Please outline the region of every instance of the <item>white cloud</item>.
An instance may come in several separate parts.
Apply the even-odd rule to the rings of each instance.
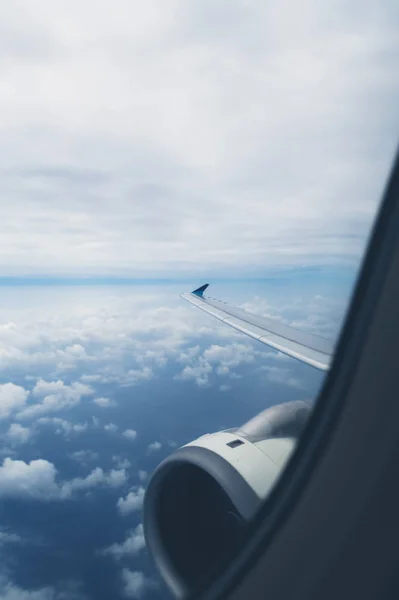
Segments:
[[[75,382],[70,385],[66,385],[62,380],[48,382],[43,380],[39,380],[32,391],[32,396],[40,400],[35,404],[29,406],[17,414],[17,418],[22,419],[33,418],[49,412],[57,412],[63,409],[72,407],[79,403],[82,397],[93,394],[93,389],[89,386],[79,382]]]
[[[155,583],[149,578],[145,576],[143,572],[139,571],[132,571],[126,568],[122,569],[123,593],[126,597],[130,598],[141,599],[147,590],[155,587]]]
[[[333,297],[331,295],[315,294],[305,298],[302,294],[291,293],[287,298],[282,297],[279,303],[273,306],[264,298],[257,296],[251,300],[241,305],[241,307],[251,312],[276,320],[281,323],[335,340],[339,331],[341,324],[345,314],[345,309],[349,299],[346,293]],[[273,352],[281,360],[287,358],[284,354]]]
[[[126,429],[122,434],[123,436],[129,440],[133,441],[134,440],[137,438],[137,433],[135,430],[131,429]]]
[[[148,445],[148,449],[150,453],[159,451],[162,447],[162,444],[158,441],[154,441]]]
[[[31,429],[24,427],[17,423],[10,424],[10,426],[5,436],[8,441],[13,444],[23,444],[27,442],[31,438],[32,434]]]
[[[76,451],[70,454],[70,457],[83,465],[87,464],[87,463],[98,459],[98,453],[89,449],[87,450],[82,450]]]
[[[62,484],[61,489],[61,498],[69,498],[76,491],[88,490],[97,486],[118,487],[124,484],[127,480],[126,473],[124,469],[117,470],[113,469],[108,473],[104,472],[102,468],[96,467],[89,475],[84,478],[76,478]]]
[[[90,365],[93,373],[102,372],[113,385],[125,382],[131,365],[142,367],[149,351],[156,356],[166,355],[171,368],[164,372],[161,360],[159,366],[151,355],[151,366],[156,376],[169,377],[177,371],[176,379],[182,379],[200,386],[213,385],[218,387],[232,384],[235,377],[252,373],[262,364],[285,367],[288,371],[283,375],[288,385],[295,386],[299,383],[293,375],[292,360],[276,352],[269,352],[262,346],[188,305],[178,299],[178,292],[183,289],[181,285],[157,289],[157,294],[144,287],[133,292],[127,288],[121,288],[116,292],[98,292],[97,288],[76,289],[69,297],[74,300],[66,304],[56,289],[51,290],[50,303],[46,305],[48,291],[37,290],[38,307],[27,308],[24,303],[6,317],[13,318],[13,327],[6,328],[7,336],[13,333],[10,343],[18,343],[27,354],[34,348],[38,352],[43,346],[43,339],[50,344],[54,353],[59,345],[71,345],[79,340],[83,342],[91,358]],[[273,300],[265,305],[260,297],[249,301],[252,310],[277,314],[285,322],[305,325],[309,310],[309,303],[305,294],[288,297],[276,291],[276,286],[272,286]],[[37,365],[30,370],[35,392],[19,413],[37,412],[36,401],[41,413],[43,396],[64,394],[64,387],[72,387],[72,403],[76,400],[77,391],[70,380],[63,382],[64,376],[45,375],[37,382]],[[338,325],[346,304],[320,294],[310,302],[312,318],[307,327],[312,330],[314,322],[324,332]],[[74,423],[55,414],[39,415],[38,425],[50,423],[59,435],[72,437],[99,425],[109,434],[125,431],[112,422],[101,423],[97,416],[86,422]],[[222,291],[215,293],[233,304],[252,294],[221,284]],[[97,383],[92,383],[85,391],[94,390],[94,394],[81,398],[88,398],[91,404],[92,398],[103,397],[97,388]],[[14,378],[14,370],[18,372],[18,364],[14,364],[10,375]],[[0,345],[8,343],[8,338],[2,340],[0,332]],[[276,378],[278,374],[270,372],[270,378]],[[54,366],[51,362],[48,366],[52,373]],[[270,293],[265,285],[265,295]],[[26,427],[27,420],[20,422]]]
[[[134,555],[139,553],[145,546],[145,540],[144,536],[143,525],[139,524],[134,530],[128,532],[125,540],[121,543],[115,543],[110,546],[102,551],[103,554],[112,556],[116,559],[119,559],[125,556]]]
[[[104,425],[104,429],[106,432],[110,432],[114,433],[118,430],[118,426],[117,425],[113,423],[109,423],[109,424]]]
[[[118,469],[127,469],[131,467],[131,463],[126,457],[124,458],[117,455],[114,455],[113,457],[112,455],[112,459],[115,463]]]
[[[276,383],[280,383],[292,387],[300,389],[303,388],[302,382],[298,379],[292,376],[289,369],[279,367],[271,366],[261,366],[259,370],[265,372],[269,380]]]
[[[154,377],[154,372],[149,366],[145,366],[140,369],[129,369],[126,374],[122,385],[126,387],[131,386],[143,381],[148,381]],[[160,366],[165,366],[161,361]],[[148,358],[148,352],[147,355]]]
[[[42,588],[35,590],[27,590],[22,588],[10,581],[5,576],[0,576],[0,588],[1,600],[57,600],[57,597],[53,588],[49,587]]]
[[[122,516],[126,516],[130,513],[140,511],[143,505],[145,490],[141,487],[136,489],[129,492],[125,498],[122,497],[118,499],[117,503],[117,507],[119,511]]]
[[[37,425],[49,425],[54,426],[56,435],[63,435],[67,437],[72,434],[80,434],[88,430],[89,426],[88,422],[82,423],[73,423],[64,419],[57,417],[40,417],[36,422]]]
[[[17,409],[19,409],[25,405],[29,392],[22,387],[18,385],[11,383],[4,384],[0,384],[0,418],[5,418],[9,416]]]
[[[111,385],[127,382],[132,365],[139,370],[150,360],[154,376],[170,376],[171,372],[181,371],[176,377],[201,386],[227,384],[217,379],[233,378],[260,358],[275,361],[288,360],[275,352],[269,352],[263,347],[221,323],[187,305],[178,299],[178,292],[186,288],[181,285],[172,285],[153,292],[145,287],[132,291],[128,288],[119,288],[118,293],[103,291],[99,294],[97,288],[88,287],[77,289],[69,297],[74,300],[67,303],[57,289],[37,290],[37,306],[28,307],[23,303],[6,316],[13,319],[11,327],[5,327],[4,339],[0,331],[0,350],[14,344],[16,349],[28,356],[42,352],[44,340],[54,356],[59,347],[70,346],[79,341],[84,342],[91,360],[86,366],[95,377],[106,378]],[[262,306],[259,298],[250,302],[252,309],[277,313],[286,323],[301,322],[311,330],[315,322],[320,331],[337,328],[345,308],[345,302],[313,298],[310,309],[306,297],[295,295],[276,294],[276,286],[272,286],[274,309]],[[42,405],[43,397],[35,396],[41,389],[44,396],[57,396],[53,408],[59,407],[59,396],[64,394],[64,387],[72,387],[70,402],[75,402],[77,390],[63,374],[55,375],[58,365],[49,356],[47,365],[33,363],[22,370],[20,362],[9,362],[7,377],[14,377],[16,373],[33,379],[36,391],[18,415],[22,417],[51,408]],[[234,304],[246,297],[251,297],[249,293],[221,285],[216,294]],[[91,398],[102,397],[97,387],[102,382],[91,382],[89,389],[95,391]],[[154,357],[166,357],[171,368],[165,371],[162,360],[157,362]],[[78,372],[82,367],[77,359],[75,367]],[[265,296],[269,294],[269,287],[263,286]],[[311,310],[312,322],[305,324]],[[42,376],[42,383],[36,381],[39,372]],[[93,420],[94,425],[100,423],[97,416]],[[15,289],[13,299],[18,295]],[[29,376],[24,375],[27,368]]]
[[[54,464],[46,460],[40,459],[27,463],[23,461],[6,458],[0,468],[0,497],[31,498],[40,500],[67,499],[77,492],[86,491],[97,486],[119,487],[126,482],[126,474],[124,470],[112,470],[107,473],[98,467],[84,478],[75,478],[69,481],[57,482],[57,472]]]
[[[100,407],[105,408],[112,407],[116,405],[115,401],[105,397],[98,397],[94,399],[92,401]]]
[[[39,459],[26,463],[20,460],[14,460],[10,458],[5,458],[2,466],[0,466],[0,497],[14,497],[31,498],[48,500],[60,497],[60,490],[56,482],[56,470],[54,465],[46,460]]]
[[[76,423],[72,424],[72,431],[76,432],[77,433],[81,433],[87,430],[88,428],[88,424],[86,423]]]
[[[78,587],[74,582],[63,581],[60,585],[52,586],[48,586],[32,590],[22,588],[13,582],[6,576],[4,574],[0,574],[0,594],[1,600],[81,600],[85,600],[85,596],[79,592]]]
[[[3,50],[7,60],[3,72],[1,155],[6,157],[0,192],[4,199],[0,270],[6,274],[58,273],[137,275],[146,274],[261,272],[268,265],[345,262],[357,259],[397,140],[396,71],[398,19],[394,1],[376,5],[321,3],[305,1],[296,9],[288,2],[238,2],[223,11],[214,2],[154,1],[138,4],[117,0],[111,24],[107,7],[89,0],[83,9],[76,0],[61,6],[45,1],[37,24],[33,5],[20,14],[12,3],[2,10]],[[41,86],[33,86],[35,72],[39,71]],[[156,38],[157,44],[149,54],[147,45]],[[30,103],[16,101],[29,92]]]
[[[252,347],[248,344],[233,343],[233,344],[220,345],[214,344],[204,351],[203,355],[205,360],[219,365],[219,367],[225,367],[228,369],[239,366],[240,364],[253,362],[256,354]]]
[[[118,487],[126,483],[127,479],[126,471],[123,467],[118,469],[113,469],[105,476],[104,480],[106,484],[112,487]]]
[[[184,354],[186,345],[198,341],[209,333],[217,343],[237,335],[233,331],[214,322],[208,316],[195,314],[194,310],[177,299],[181,287],[177,286],[173,290],[151,294],[144,288],[133,292],[123,289],[117,295],[108,293],[94,294],[94,288],[85,288],[83,293],[76,289],[75,301],[67,303],[55,287],[45,292],[38,289],[37,296],[42,301],[28,308],[17,304],[11,316],[7,310],[7,318],[14,317],[9,327],[0,327],[0,359],[3,351],[7,353],[7,360],[2,363],[12,377],[17,373],[36,382],[38,372],[46,385],[37,381],[35,395],[21,416],[38,416],[48,409],[60,409],[64,401],[63,397],[69,391],[64,389],[71,376],[57,360],[58,349],[75,344],[77,340],[85,344],[90,355],[90,361],[83,364],[78,355],[74,359],[74,369],[86,374],[80,377],[80,385],[91,385],[81,391],[88,392],[98,384],[139,385],[149,381],[147,366],[151,371],[151,377],[155,377],[165,369],[165,364],[179,359],[180,350]],[[61,410],[66,410],[76,401],[76,381],[67,405]],[[35,397],[40,388],[50,398],[49,405],[43,405],[43,398]],[[92,393],[93,398],[102,395]],[[198,327],[198,322],[206,324]],[[43,360],[36,360],[39,355]]]
[[[141,482],[147,481],[146,480],[148,476],[147,472],[143,470],[139,470],[138,473],[138,477]]]
[[[182,351],[179,356],[177,360],[177,362],[184,363],[182,364],[187,364],[192,363],[193,359],[195,359],[201,353],[201,349],[199,345],[195,345],[197,346],[187,348]]]
[[[201,357],[200,357],[197,362],[194,366],[189,365],[185,366],[182,372],[175,376],[175,379],[180,380],[189,380],[193,379],[199,387],[203,387],[209,384],[209,375],[212,371],[212,366],[206,361]]]
[[[213,344],[201,353],[199,347],[191,348],[187,352],[183,351],[180,355],[178,361],[186,365],[182,371],[174,377],[178,380],[194,380],[199,387],[203,387],[209,385],[209,375],[214,372],[219,376],[227,376],[231,378],[237,378],[238,376],[234,369],[243,364],[248,364],[253,362],[256,356],[260,356],[260,351],[255,350],[253,346],[250,342],[242,343],[230,343],[224,342],[223,345],[219,344]]]

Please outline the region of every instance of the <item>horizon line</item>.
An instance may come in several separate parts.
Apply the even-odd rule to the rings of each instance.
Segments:
[[[245,282],[264,281],[270,279],[278,279],[282,277],[303,275],[308,274],[331,275],[331,271],[346,276],[350,273],[353,278],[354,269],[348,266],[336,265],[323,266],[319,265],[305,265],[301,268],[295,267],[277,267],[266,269],[264,273],[251,276],[245,275],[231,275],[215,274],[211,276],[199,273],[199,274],[170,277],[144,277],[122,276],[108,276],[104,275],[94,276],[54,276],[48,275],[26,276],[22,275],[0,276],[0,286],[15,285],[110,285],[123,285],[166,284],[186,282],[196,282],[201,285],[204,280],[210,283],[223,282]]]

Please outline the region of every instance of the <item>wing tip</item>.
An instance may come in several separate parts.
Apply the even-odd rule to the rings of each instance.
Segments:
[[[203,297],[203,295],[204,291],[208,288],[209,284],[207,283],[192,291],[192,294],[197,295],[195,296]]]

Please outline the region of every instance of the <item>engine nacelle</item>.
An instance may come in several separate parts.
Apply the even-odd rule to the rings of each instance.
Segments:
[[[245,534],[246,527],[270,491],[289,457],[299,434],[309,414],[309,406],[303,402],[294,402],[267,409],[240,428],[205,435],[177,450],[161,463],[153,474],[145,495],[144,508],[144,528],[147,545],[164,580],[173,594],[178,597],[184,597],[195,589],[228,560],[237,549]]]

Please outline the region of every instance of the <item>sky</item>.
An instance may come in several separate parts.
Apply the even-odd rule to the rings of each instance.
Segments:
[[[315,401],[324,377],[320,372],[261,345],[184,303],[178,295],[211,281],[210,293],[225,301],[307,331],[337,340],[397,144],[399,114],[397,69],[399,10],[396,2],[286,2],[251,0],[118,0],[14,1],[0,9],[0,600],[165,600],[169,597],[147,551],[142,526],[143,497],[152,471],[175,449],[202,434],[240,425],[264,408],[289,400]]]
[[[0,53],[1,201],[0,272],[2,276],[110,277],[261,276],[267,268],[307,265],[357,265],[396,148],[399,119],[397,104],[398,6],[393,0],[380,5],[370,1],[320,3],[310,0],[298,4],[269,0],[190,0],[107,1],[17,0],[1,7]]]

